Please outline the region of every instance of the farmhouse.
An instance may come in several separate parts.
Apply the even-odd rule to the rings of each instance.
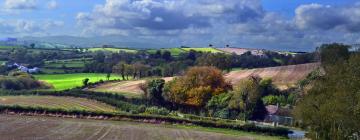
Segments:
[[[294,118],[290,117],[291,111],[290,109],[286,108],[279,107],[279,105],[269,105],[265,107],[268,113],[266,116],[264,121],[267,122],[273,123],[275,125],[281,124],[282,125],[291,125],[293,123],[293,119]]]
[[[27,67],[19,64],[17,63],[13,63],[11,64],[10,64],[5,65],[9,68],[16,68],[21,71],[23,72],[32,73],[38,73],[40,70],[38,67],[30,68]]]

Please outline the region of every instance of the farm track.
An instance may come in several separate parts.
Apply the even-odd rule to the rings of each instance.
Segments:
[[[13,105],[30,106],[47,107],[51,108],[70,109],[76,109],[92,111],[97,111],[114,112],[117,110],[113,107],[104,103],[99,102],[82,98],[66,97],[46,96],[1,96],[0,99],[0,105]]]
[[[0,125],[0,131],[1,139],[14,139],[31,140],[35,139],[40,140],[55,139],[72,140],[82,139],[87,140],[112,140],[116,139],[137,140],[141,140],[145,139],[150,140],[159,140],[157,139],[165,140],[169,139],[174,140],[195,139],[200,140],[214,139],[225,140],[246,140],[255,139],[250,136],[239,136],[220,134],[222,133],[206,132],[197,130],[176,128],[169,125],[155,124],[146,124],[130,122],[123,122],[91,120],[72,119],[43,117],[10,115],[0,115],[0,121],[2,125]]]
[[[270,78],[274,81],[272,82],[281,89],[285,89],[294,85],[300,80],[305,79],[308,74],[314,70],[319,67],[320,63],[309,63],[307,64],[293,65],[285,66],[273,67],[253,69],[245,70],[233,71],[225,75],[226,80],[230,81],[233,84],[249,76],[253,75],[257,75],[263,78]],[[145,83],[145,80],[135,80],[133,81],[124,81],[113,83],[109,83],[97,86],[97,87],[89,89],[87,90],[94,91],[104,92],[123,93],[127,93],[136,95],[140,96],[142,92],[139,86],[141,83]],[[167,81],[174,79],[172,77],[163,78]]]

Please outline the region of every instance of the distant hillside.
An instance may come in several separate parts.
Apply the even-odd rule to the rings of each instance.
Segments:
[[[172,44],[168,44],[164,42],[156,42],[146,39],[141,39],[133,38],[118,36],[113,36],[91,37],[85,37],[65,36],[51,36],[47,37],[24,37],[19,39],[20,41],[27,42],[49,43],[56,44],[61,44],[86,48],[93,47],[99,47],[103,45],[112,45],[116,47],[127,48],[165,48],[174,47],[170,45]]]
[[[276,67],[262,68],[245,70],[233,71],[229,73],[225,76],[227,80],[232,81],[230,82],[235,83],[242,79],[243,79],[251,75],[258,75],[263,78],[272,78],[274,84],[282,88],[286,88],[286,86],[291,86],[295,84],[299,81],[305,78],[309,73],[313,71],[321,65],[318,63],[311,63],[307,64],[293,65]]]

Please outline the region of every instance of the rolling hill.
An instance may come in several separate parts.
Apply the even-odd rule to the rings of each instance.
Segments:
[[[308,74],[314,70],[319,67],[319,63],[311,63],[307,64],[294,65],[274,67],[263,68],[244,70],[233,71],[225,75],[226,80],[231,81],[229,82],[235,83],[242,79],[243,79],[251,75],[258,75],[263,78],[272,78],[274,84],[281,89],[285,89],[294,85],[300,80],[304,79]],[[140,96],[141,92],[142,92],[139,86],[141,83],[145,83],[145,80],[134,80],[130,81],[124,81],[112,83],[107,83],[87,90],[115,93],[125,93],[125,95]],[[168,77],[164,80],[168,81],[172,80],[172,77]]]

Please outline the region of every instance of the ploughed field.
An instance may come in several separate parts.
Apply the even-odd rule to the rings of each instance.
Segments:
[[[304,64],[294,65],[275,67],[262,68],[245,70],[233,71],[225,75],[226,79],[232,82],[233,83],[240,81],[240,80],[252,75],[258,75],[263,78],[271,78],[276,86],[282,87],[287,86],[291,86],[295,84],[299,81],[305,78],[311,72],[318,68],[320,64],[318,63],[311,63],[307,64]]]
[[[225,52],[230,53],[234,53],[238,55],[242,55],[243,54],[250,51],[253,55],[263,55],[264,53],[262,50],[256,49],[238,48],[217,48],[217,49],[222,51]]]
[[[116,112],[116,111],[115,107],[93,100],[91,100],[83,98],[67,97],[47,96],[0,96],[0,105],[14,105],[25,106],[51,108],[55,109],[74,110],[80,110],[93,111],[112,112]]]
[[[56,118],[36,116],[0,115],[0,139],[9,140],[15,139],[28,140],[46,140],[50,139],[55,140],[59,139],[66,140],[77,140],[81,139],[92,140],[114,140],[118,139],[135,140],[186,140],[191,139],[202,140],[206,140],[210,139],[215,140],[247,140],[258,139],[260,140],[264,139],[269,140],[282,139],[279,137],[263,136],[245,132],[238,131],[234,132],[230,130],[222,129],[214,129],[190,127],[185,126],[179,127],[174,125],[156,124],[148,124],[131,122],[115,121],[93,120],[78,119]]]
[[[96,88],[91,88],[87,90],[93,91],[104,92],[117,93],[125,95],[131,97],[136,97],[141,96],[142,92],[142,91],[139,87],[139,85],[146,82],[146,80],[133,80],[129,81],[125,81],[109,83],[104,84],[94,87]],[[169,81],[173,79],[173,77],[167,77],[163,78],[165,81]]]
[[[272,78],[274,84],[280,88],[284,89],[295,84],[299,81],[305,78],[308,74],[320,66],[318,63],[308,63],[310,64],[305,64],[285,66],[275,67],[263,68],[244,70],[233,71],[225,75],[226,80],[231,81],[229,82],[235,83],[242,79],[252,75],[258,75],[263,78]],[[142,92],[139,86],[141,83],[145,83],[145,80],[135,80],[133,81],[125,81],[110,83],[103,84],[88,90],[94,91],[105,92],[118,93],[122,93],[126,95],[135,96],[140,96]],[[167,81],[171,81],[172,77],[168,77],[163,79]]]

